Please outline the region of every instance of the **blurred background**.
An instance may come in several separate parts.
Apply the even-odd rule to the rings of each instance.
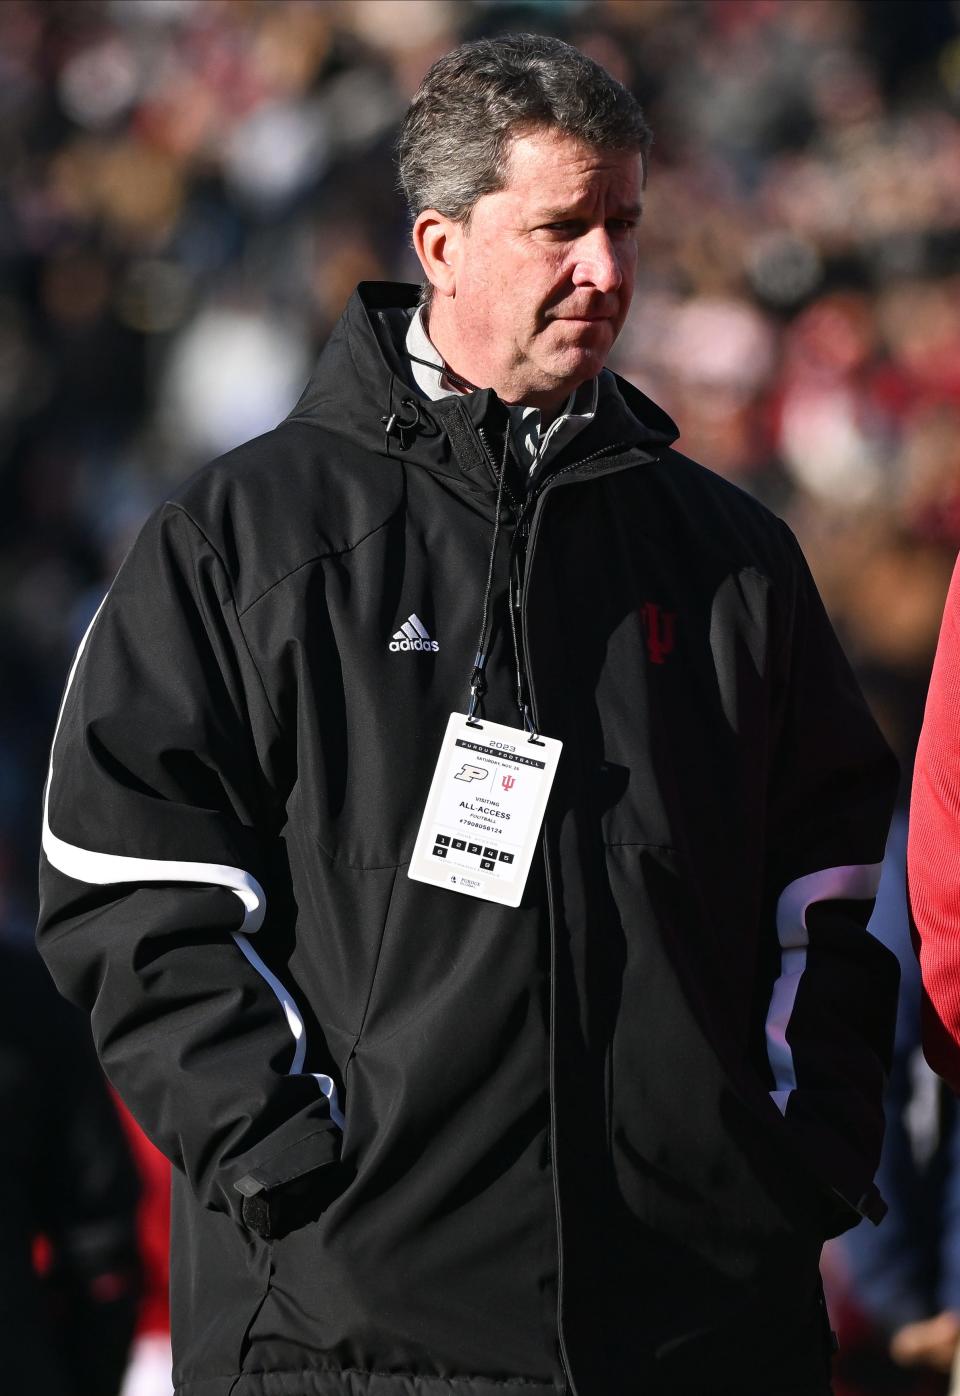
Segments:
[[[142,520],[170,488],[209,458],[274,425],[294,404],[320,346],[359,279],[419,280],[391,158],[398,118],[430,61],[463,39],[517,28],[559,34],[594,56],[638,95],[656,132],[636,298],[612,364],[678,419],[682,449],[762,498],[796,529],[837,627],[908,777],[943,601],[960,536],[960,4],[953,0],[142,0],[4,0],[0,5],[0,487],[0,943],[25,958],[35,916],[34,876],[47,749],[70,656]],[[903,891],[904,810],[894,826],[875,930],[902,955],[907,970],[882,1187],[892,1207],[883,1229],[830,1246],[825,1265],[831,1313],[841,1336],[837,1396],[946,1392],[960,1325],[960,1151],[953,1106],[921,1063]],[[126,1121],[142,1184],[137,1216],[130,1187],[114,1186],[116,1245],[95,1260],[36,1196],[30,1225],[11,1226],[9,1192],[0,1185],[0,1268],[28,1237],[39,1288],[34,1321],[62,1325],[68,1304],[49,1278],[71,1268],[94,1314],[110,1315],[104,1345],[137,1328],[126,1396],[170,1391],[163,1294],[164,1172]],[[33,1396],[113,1396],[127,1361],[122,1353],[105,1374],[64,1357],[50,1387],[29,1386]],[[8,1106],[21,1046],[8,1025],[0,1042],[0,1084]],[[129,1261],[130,1226],[139,1226],[139,1262]],[[24,1168],[0,1149],[1,1167]],[[139,1318],[124,1319],[139,1293]]]

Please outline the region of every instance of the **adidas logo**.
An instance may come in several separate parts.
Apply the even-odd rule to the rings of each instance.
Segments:
[[[431,639],[426,629],[416,614],[412,612],[408,619],[394,635],[390,642],[388,647],[390,651],[408,651],[437,652],[440,644],[435,640]]]

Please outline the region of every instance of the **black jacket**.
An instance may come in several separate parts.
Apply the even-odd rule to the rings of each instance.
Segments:
[[[520,633],[526,680],[540,730],[565,742],[542,843],[519,910],[458,896],[407,879],[406,869],[448,713],[465,707],[487,569],[507,413],[491,391],[416,406],[399,357],[411,288],[366,286],[351,303],[298,407],[283,425],[202,471],[148,522],[81,647],[54,742],[46,813],[41,946],[62,991],[90,1008],[104,1064],[136,1116],[176,1166],[173,1300],[177,1387],[182,1396],[432,1396],[573,1387],[582,1396],[703,1389],[744,1391],[744,1346],[760,1392],[782,1391],[784,1361],[808,1390],[824,1373],[817,1262],[822,1237],[882,1208],[872,1188],[897,991],[895,960],[865,932],[894,789],[895,767],[866,710],[791,534],[756,501],[673,451],[670,419],[634,389],[605,373],[597,420],[567,447],[515,528],[523,497],[508,479],[496,563],[487,717],[516,721],[506,598],[511,549],[521,582]],[[390,640],[413,613],[438,648],[399,650]]]

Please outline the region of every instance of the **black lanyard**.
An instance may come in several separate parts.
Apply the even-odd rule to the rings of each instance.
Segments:
[[[485,675],[490,623],[490,603],[501,522],[502,503],[510,448],[510,432],[508,424],[504,437],[504,447],[498,476],[494,526],[489,557],[478,646],[469,683],[470,693],[467,715],[468,724],[477,727],[481,726],[477,715],[488,686]],[[514,549],[511,549],[511,575],[508,605],[516,678],[516,702],[525,728],[534,741],[538,735],[530,713],[524,690],[522,666],[512,592],[512,578]]]

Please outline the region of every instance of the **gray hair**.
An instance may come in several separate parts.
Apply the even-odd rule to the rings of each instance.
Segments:
[[[549,36],[519,33],[465,43],[437,60],[426,74],[402,123],[397,145],[400,182],[413,218],[429,207],[458,222],[467,223],[478,198],[504,187],[511,139],[538,128],[550,128],[600,150],[635,151],[642,157],[644,180],[651,134],[637,100],[599,64],[565,42]]]

